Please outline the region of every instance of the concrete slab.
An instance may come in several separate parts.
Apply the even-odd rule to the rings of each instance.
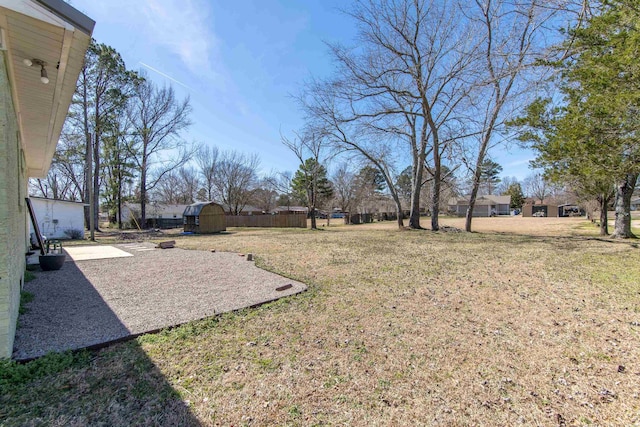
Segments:
[[[124,251],[113,246],[103,245],[97,245],[95,246],[79,246],[65,247],[64,249],[70,259],[74,261],[79,261],[116,258],[133,256],[131,253]]]
[[[59,271],[38,271],[35,279],[25,284],[24,289],[34,295],[34,300],[26,305],[26,312],[19,317],[13,356],[17,360],[25,360],[41,356],[48,352],[100,347],[113,342],[226,312],[254,306],[305,291],[307,285],[256,267],[254,263],[235,253],[216,252],[175,249],[142,251],[119,245],[101,253],[133,252],[134,256],[115,258],[86,259],[80,262],[68,261]],[[72,253],[75,249],[95,247],[70,247]]]

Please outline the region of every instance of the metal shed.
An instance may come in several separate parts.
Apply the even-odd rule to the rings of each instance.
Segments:
[[[184,232],[203,233],[214,233],[226,230],[226,223],[224,210],[222,206],[213,202],[198,202],[190,205],[186,207],[183,214],[184,228]]]

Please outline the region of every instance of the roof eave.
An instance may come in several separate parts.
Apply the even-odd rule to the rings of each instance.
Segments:
[[[7,68],[26,166],[26,172],[29,177],[42,178],[47,175],[60,135],[84,60],[84,55],[91,40],[91,35],[95,22],[61,0],[26,0],[9,3],[0,8],[0,25],[4,30],[7,40]],[[37,67],[27,67],[22,60],[35,58],[45,61],[50,83],[42,86]]]
[[[90,18],[71,6],[67,3],[61,0],[34,0],[54,14],[70,24],[77,29],[82,31],[90,37],[95,26],[95,21]]]

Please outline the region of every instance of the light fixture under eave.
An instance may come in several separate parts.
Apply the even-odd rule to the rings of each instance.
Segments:
[[[44,84],[48,84],[49,80],[47,72],[45,68],[47,64],[47,63],[41,60],[36,58],[32,59],[24,58],[23,63],[27,66],[32,66],[33,64],[41,66],[41,70],[40,75],[41,73],[40,81]]]
[[[43,84],[48,84],[49,82],[48,76],[45,68],[42,65],[41,70],[41,77],[40,79]]]

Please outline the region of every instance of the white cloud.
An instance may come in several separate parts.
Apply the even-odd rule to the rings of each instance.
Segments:
[[[210,76],[214,73],[213,58],[217,56],[218,39],[213,31],[210,6],[206,0],[112,0],[108,2],[85,0],[74,0],[71,5],[84,11],[97,21],[97,27],[119,22],[129,28],[131,39],[144,38],[148,46],[154,46],[176,56],[190,72],[200,76]]]
[[[211,58],[217,43],[215,35],[210,27],[209,9],[206,2],[194,0],[145,0],[137,3],[146,18],[141,24],[147,28],[147,36],[151,38],[157,43],[165,47],[172,53],[178,56],[190,71],[199,75],[208,74],[212,72]]]

